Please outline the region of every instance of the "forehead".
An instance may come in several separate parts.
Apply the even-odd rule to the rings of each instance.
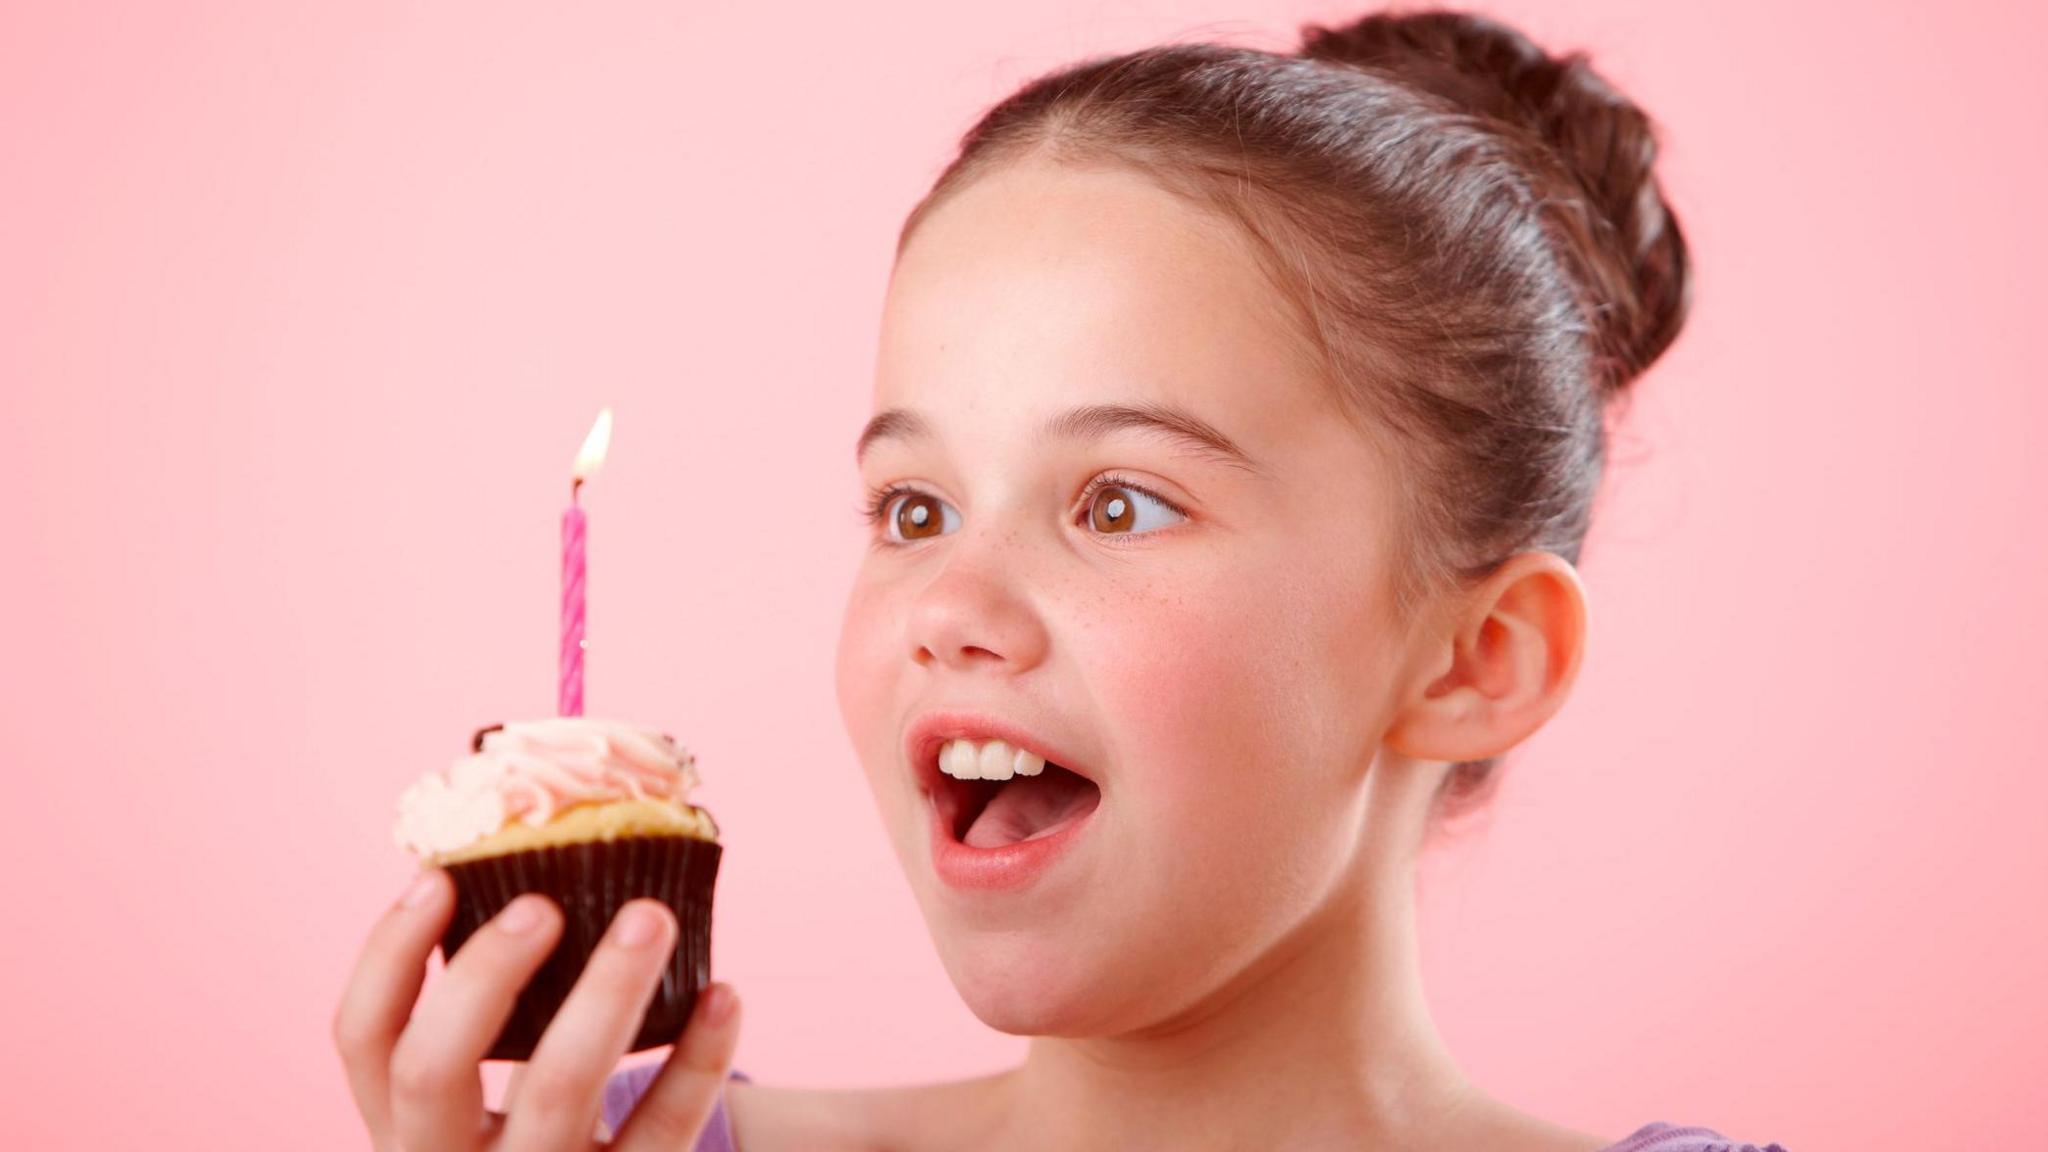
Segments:
[[[896,262],[884,311],[874,408],[908,407],[926,414],[946,438],[968,438],[972,425],[1007,432],[1069,407],[1102,402],[1175,403],[1220,426],[1251,451],[1279,442],[1289,421],[1313,417],[1324,405],[1323,387],[1283,297],[1266,281],[1248,238],[1231,222],[1198,209],[1127,169],[1071,167],[1033,160],[983,176],[928,213]]]

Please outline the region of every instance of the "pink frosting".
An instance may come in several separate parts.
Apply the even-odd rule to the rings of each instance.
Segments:
[[[651,798],[682,804],[700,782],[692,755],[664,734],[620,721],[579,717],[559,717],[510,724],[484,735],[480,750],[420,779],[400,796],[394,837],[400,845],[422,856],[453,851],[497,832],[513,819],[538,827],[562,809],[582,803]]]

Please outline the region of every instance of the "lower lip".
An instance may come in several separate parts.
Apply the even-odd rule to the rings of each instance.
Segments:
[[[933,862],[938,878],[949,887],[965,891],[999,892],[1020,889],[1044,872],[1075,843],[1100,809],[1100,798],[1095,808],[1066,822],[1053,833],[995,848],[972,847],[955,838],[940,815],[938,806],[929,795],[922,797],[927,812]]]

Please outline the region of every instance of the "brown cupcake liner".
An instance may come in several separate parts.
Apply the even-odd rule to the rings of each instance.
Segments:
[[[564,912],[564,930],[556,947],[521,992],[509,1020],[485,1059],[528,1060],[621,906],[632,898],[651,897],[668,905],[678,917],[681,933],[628,1053],[678,1041],[699,994],[710,982],[710,937],[715,880],[723,849],[719,843],[687,836],[638,836],[528,850],[445,865],[458,891],[455,912],[442,940],[443,957],[453,957],[467,938],[522,892],[537,892],[552,898]]]

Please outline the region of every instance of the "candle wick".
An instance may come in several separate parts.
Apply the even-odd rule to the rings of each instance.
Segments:
[[[578,502],[580,487],[583,482],[583,477],[577,476],[572,478],[571,500],[572,504]]]

